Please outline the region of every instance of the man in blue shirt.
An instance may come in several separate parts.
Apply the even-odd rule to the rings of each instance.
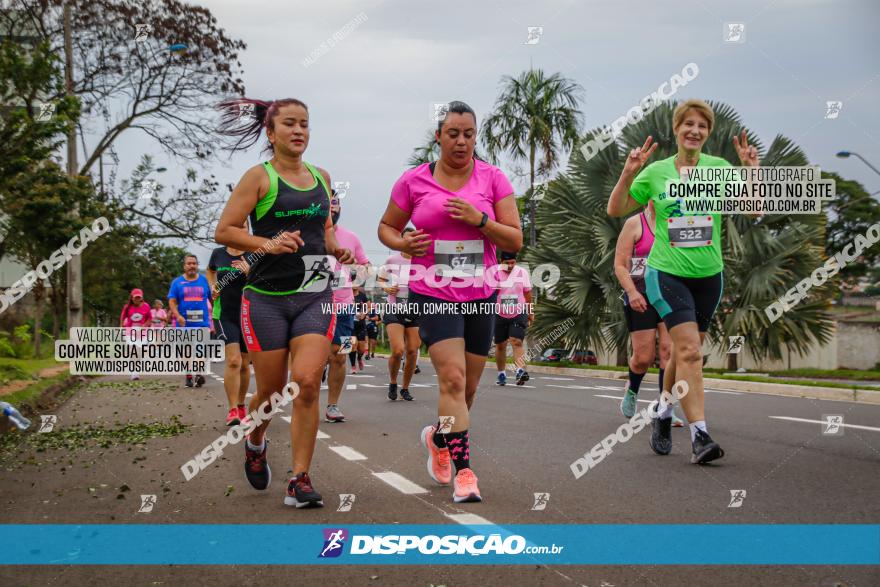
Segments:
[[[183,269],[184,273],[173,280],[168,293],[169,304],[171,315],[176,319],[178,327],[191,328],[210,328],[211,320],[208,303],[211,293],[210,286],[205,276],[199,274],[198,259],[193,255],[189,254],[184,257]],[[200,374],[195,377],[195,387],[201,387],[205,382],[205,378]],[[193,378],[192,374],[186,374],[186,387],[193,387]]]

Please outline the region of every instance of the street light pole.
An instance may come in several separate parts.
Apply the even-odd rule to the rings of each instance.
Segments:
[[[857,152],[845,151],[840,151],[835,155],[840,158],[847,158],[851,156],[857,157],[876,173],[880,176],[880,170],[873,165]]]
[[[81,255],[73,255],[67,264],[67,316],[68,328],[81,327],[83,323],[82,308],[82,276]],[[64,3],[63,14],[65,62],[65,80],[66,96],[74,97],[72,34],[72,18],[70,1]],[[71,120],[68,128],[67,145],[67,168],[68,176],[72,178],[78,174],[75,121]],[[75,204],[73,211],[74,218],[79,219],[79,205]]]

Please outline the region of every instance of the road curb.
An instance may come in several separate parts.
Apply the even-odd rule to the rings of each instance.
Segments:
[[[880,391],[808,386],[793,384],[771,383],[708,378],[704,378],[705,386],[722,390],[757,393],[793,397],[798,397],[837,401],[848,401],[872,404],[880,404]],[[605,379],[624,380],[627,376],[626,372],[597,369],[582,369],[567,367],[560,367],[529,365],[528,369],[532,373],[599,378]],[[658,374],[647,373],[644,380],[657,384]]]

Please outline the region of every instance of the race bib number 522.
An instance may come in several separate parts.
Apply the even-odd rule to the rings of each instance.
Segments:
[[[668,219],[668,235],[670,246],[678,248],[684,248],[708,246],[711,245],[713,236],[713,221],[711,216],[682,216]]]

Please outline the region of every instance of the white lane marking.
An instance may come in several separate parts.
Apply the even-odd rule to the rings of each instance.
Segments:
[[[318,429],[316,438],[321,439],[327,439],[331,436]],[[284,420],[289,423],[291,422],[291,417],[289,416],[282,416],[281,419]]]
[[[543,387],[549,387],[565,389],[591,390],[600,389],[596,387],[590,386],[568,385],[557,385],[549,384]]]
[[[460,524],[468,526],[475,525],[495,525],[494,523],[478,515],[469,513],[462,514],[445,514],[446,517]]]
[[[622,400],[624,398],[620,397],[608,395],[596,394],[593,396],[598,397],[618,400]],[[637,402],[648,403],[650,403],[654,400],[649,400],[637,399]]]
[[[346,446],[331,446],[330,449],[349,461],[367,460],[366,456],[350,447]]]
[[[618,386],[596,385],[598,386],[594,386],[598,389],[602,389],[606,390],[619,391],[621,390],[621,386],[617,385]]]
[[[355,390],[357,389],[357,385],[355,384],[347,384],[346,389],[349,390]]]
[[[374,375],[364,374],[349,374],[348,377],[361,377],[372,378],[376,377]]]
[[[549,380],[560,381],[574,381],[574,378],[556,377],[538,376],[539,379]]]
[[[383,389],[387,387],[386,385],[382,385],[370,384],[367,383],[363,384],[358,384],[362,387],[375,388],[383,388]]]
[[[428,493],[428,490],[410,481],[404,477],[392,471],[386,471],[381,473],[373,472],[373,475],[402,493],[407,494],[419,494]]]
[[[768,416],[772,419],[786,420],[788,421],[809,423],[822,424],[827,424],[827,421],[818,420],[814,420],[790,417]],[[880,432],[880,428],[851,424],[841,423],[838,425],[848,428]]]
[[[709,389],[705,389],[704,391],[710,393],[716,393],[734,395],[742,395],[742,392],[722,391]]]

